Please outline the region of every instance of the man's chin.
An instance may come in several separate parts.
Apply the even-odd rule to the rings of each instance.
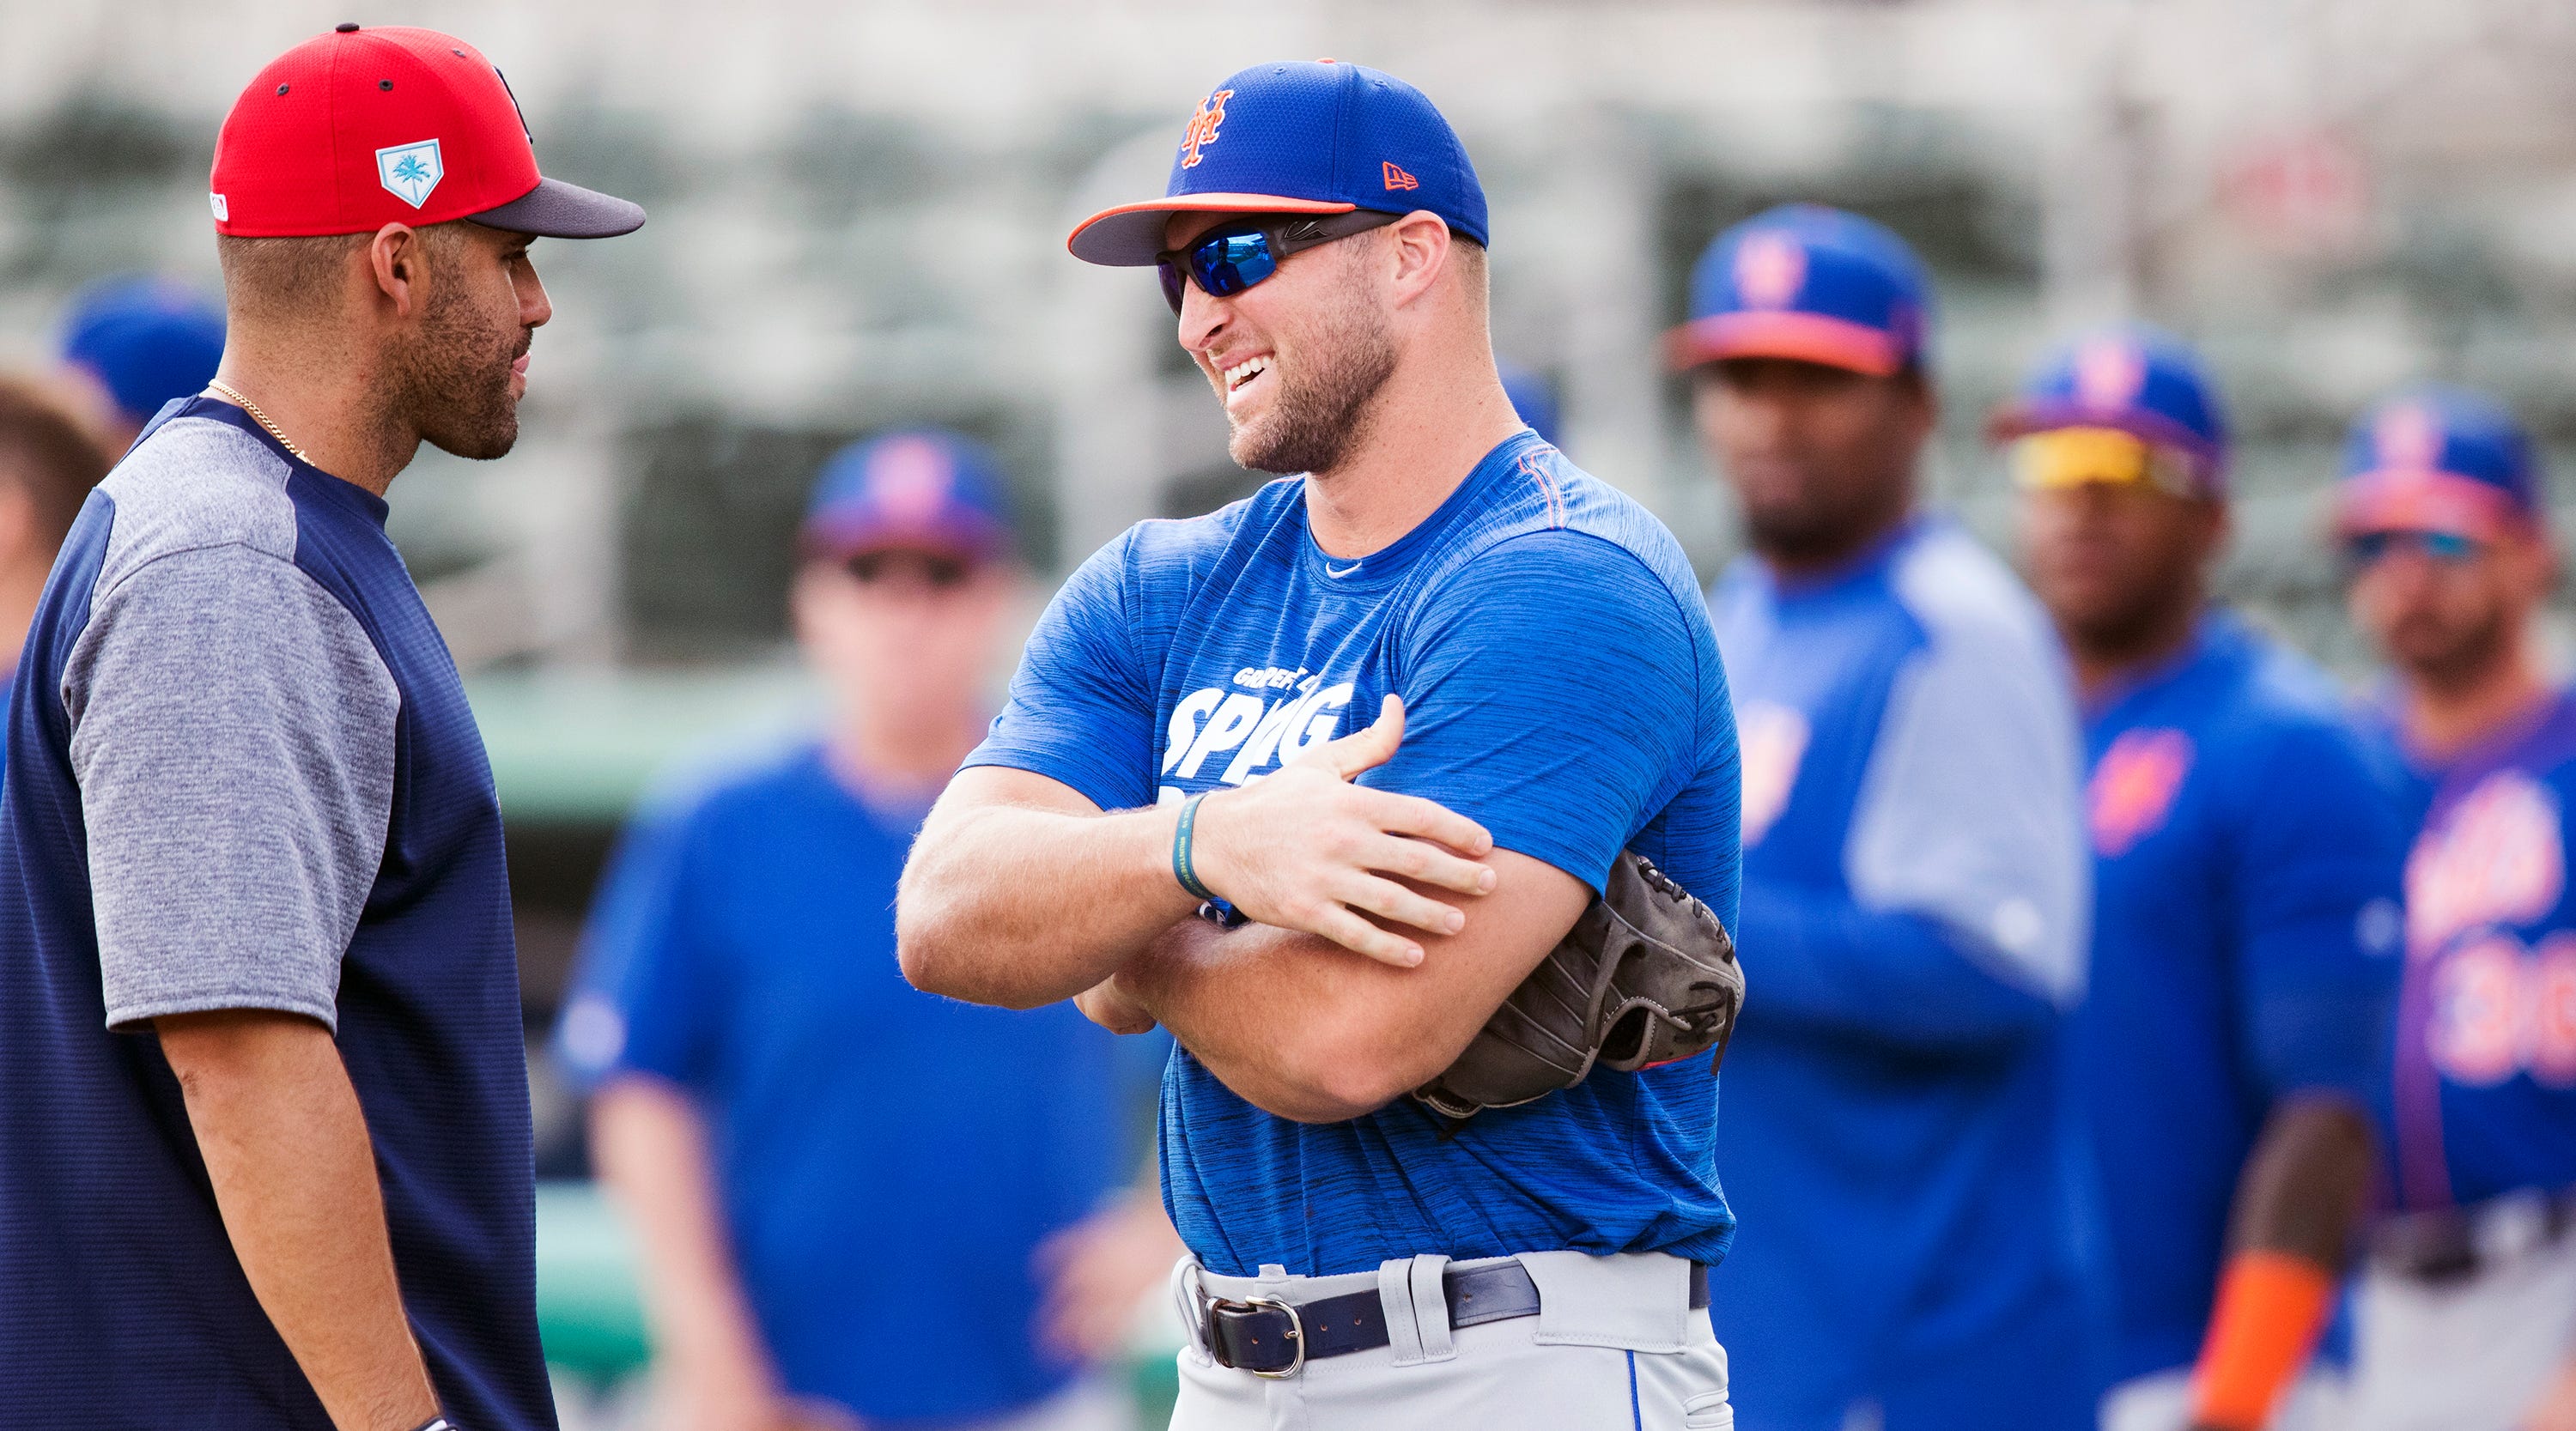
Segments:
[[[466,460],[487,461],[507,455],[515,445],[519,428],[514,413],[506,422],[464,432],[428,432],[423,434],[425,440],[442,451]]]

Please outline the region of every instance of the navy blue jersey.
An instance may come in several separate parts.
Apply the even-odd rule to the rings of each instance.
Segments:
[[[2111,1374],[2118,1380],[2192,1364],[2205,1332],[2242,1165],[2276,1099],[2305,1091],[2332,1091],[2367,1109],[2379,1106],[2400,967],[2402,833],[2381,784],[2323,673],[2223,613],[2207,616],[2184,653],[2109,697],[2087,720],[2089,828],[2097,871],[2091,991],[2071,1030],[2069,1059],[2098,1164],[2118,1319]]]
[[[1243,783],[1373,717],[1385,693],[1402,695],[1409,717],[1401,751],[1361,783],[1430,798],[1486,826],[1499,846],[1549,863],[1598,889],[1623,846],[1636,849],[1733,922],[1737,890],[1735,745],[1723,671],[1685,557],[1654,518],[1526,431],[1495,447],[1438,510],[1398,541],[1360,560],[1332,560],[1311,539],[1301,482],[1287,479],[1204,519],[1143,523],[1091,558],[1060,591],[1032,638],[1005,709],[970,764],[1019,767],[1063,782],[1103,809],[1135,808]],[[1165,1076],[1161,1154],[1167,1202],[1183,1237],[1211,1271],[1250,1276],[1264,1263],[1315,1276],[1373,1269],[1384,1260],[1434,1252],[1462,1259],[1566,1248],[1601,1254],[1658,1249],[1715,1262],[1733,1226],[1711,1159],[1716,1086],[1700,1060],[1634,1073],[1598,1070],[1582,1085],[1516,1108],[1489,1110],[1457,1130],[1409,1098],[1341,1124],[1309,1125],[1278,1118],[1240,1099],[1183,1048]]]
[[[1736,1375],[1735,1403],[1746,1425],[1839,1428],[1852,1406],[1876,1402],[1890,1427],[2070,1425],[2089,1416],[2082,1218],[2072,1128],[2057,1058],[2061,1019],[2085,986],[2087,878],[2078,819],[2079,733],[2063,661],[2042,613],[2006,570],[1950,522],[1925,518],[1830,577],[1791,582],[1751,557],[1723,577],[1711,597],[1743,724],[1745,877],[1741,933],[1748,1001],[1726,1063],[1731,1096],[1720,1148],[1745,1229],[1726,1276],[1712,1279],[1712,1318]]]
[[[871,1427],[942,1424],[1001,1415],[1060,1390],[1075,1369],[1039,1352],[1032,1313],[1043,1297],[1034,1255],[1043,1240],[1091,1213],[1128,1175],[1112,1038],[1067,1004],[1026,1012],[980,1007],[917,992],[900,975],[891,912],[903,860],[926,807],[877,808],[851,794],[814,744],[642,817],[626,837],[593,916],[556,1049],[582,1083],[618,1073],[647,1073],[691,1092],[709,1122],[711,1159],[733,1257],[763,1340],[788,1391],[848,1406]]]
[[[2402,783],[2399,810],[2415,833],[2406,867],[2406,960],[2391,1091],[2397,1204],[2408,1211],[2479,1202],[2514,1190],[2576,1187],[2576,903],[2568,887],[2568,848],[2576,833],[2576,697],[2560,693],[2542,711],[2448,762],[2425,761],[2406,748],[2384,711],[2368,724]]]
[[[199,399],[174,402],[86,503],[42,596],[10,710],[0,855],[0,1378],[0,1426],[328,1428],[318,1399],[256,1301],[229,1244],[179,1089],[150,1029],[154,1017],[195,1010],[259,1008],[303,1014],[333,1028],[372,1137],[395,1268],[420,1349],[447,1412],[471,1431],[542,1431],[555,1423],[535,1322],[530,1110],[500,814],[482,744],[449,655],[385,532],[382,500],[294,459],[235,406]]]

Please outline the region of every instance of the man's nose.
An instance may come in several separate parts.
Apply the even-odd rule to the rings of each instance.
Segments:
[[[1194,280],[1184,278],[1182,289],[1182,309],[1177,322],[1178,338],[1182,347],[1194,356],[1204,353],[1223,330],[1231,315],[1231,305],[1206,293]]]

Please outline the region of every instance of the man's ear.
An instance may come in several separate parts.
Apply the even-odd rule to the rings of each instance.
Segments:
[[[1407,306],[1434,287],[1453,259],[1453,242],[1445,220],[1427,211],[1415,211],[1388,228],[1390,250],[1394,259],[1393,300],[1397,307]]]
[[[421,232],[401,223],[387,223],[372,236],[362,251],[374,293],[390,304],[395,317],[407,319],[418,312],[427,298],[427,247]]]

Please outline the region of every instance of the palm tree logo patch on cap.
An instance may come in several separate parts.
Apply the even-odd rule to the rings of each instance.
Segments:
[[[444,174],[438,139],[433,139],[378,149],[375,154],[382,187],[416,209],[421,208]]]

